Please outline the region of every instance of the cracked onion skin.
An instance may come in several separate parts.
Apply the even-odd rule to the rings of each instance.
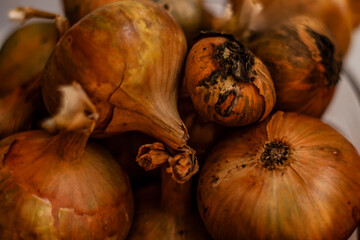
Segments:
[[[108,4],[92,12],[77,23],[64,35],[57,45],[45,68],[43,76],[43,92],[45,103],[50,112],[58,108],[58,99],[56,90],[59,85],[70,83],[75,80],[80,83],[96,107],[99,114],[99,120],[93,133],[93,137],[104,137],[127,131],[137,130],[154,137],[163,142],[171,148],[176,149],[183,147],[186,143],[188,136],[185,126],[181,120],[177,111],[177,92],[181,71],[187,48],[186,39],[180,27],[170,15],[164,9],[153,3],[146,1],[121,1],[112,4]]]
[[[265,65],[239,42],[235,41],[231,35],[224,35],[214,33],[203,37],[194,44],[187,57],[185,67],[185,75],[184,80],[193,103],[194,107],[201,117],[209,121],[213,121],[226,126],[243,126],[263,120],[271,111],[275,103],[276,96],[273,83],[269,73]]]
[[[277,99],[275,109],[280,110],[297,112],[315,117],[321,117],[332,99],[340,74],[342,63],[338,47],[334,39],[331,34],[323,24],[316,19],[305,16],[300,16],[291,19],[280,25],[276,26],[272,29],[251,39],[247,45],[263,62],[268,68],[274,82]]]
[[[63,94],[60,110],[54,117],[45,121],[43,125],[51,134],[43,130],[37,130],[24,132],[13,135],[0,141],[0,239],[35,239],[45,240],[52,239],[56,240],[65,239],[81,240],[100,239],[124,239],[129,231],[133,216],[133,198],[129,180],[126,174],[113,158],[109,152],[93,143],[88,143],[88,139],[94,127],[98,115],[94,106],[78,84],[59,89]]]
[[[360,166],[360,157],[356,150],[342,135],[326,124],[317,119],[295,113],[288,113],[278,112],[259,124],[237,131],[216,146],[206,161],[200,173],[198,189],[198,203],[200,214],[208,230],[214,239],[342,239],[348,239],[358,225],[360,218],[360,174],[358,170]]]
[[[82,157],[75,160],[63,159],[58,153],[64,144],[59,135],[55,137],[41,130],[20,133],[9,137],[0,142],[1,163],[0,176],[1,181],[0,190],[0,239],[77,239],[125,239],[132,220],[133,202],[129,181],[126,175],[108,152],[94,144],[88,144]]]

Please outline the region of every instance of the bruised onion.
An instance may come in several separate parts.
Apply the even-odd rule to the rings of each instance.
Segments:
[[[146,239],[192,239],[196,240],[205,239],[210,239],[209,235],[205,229],[196,208],[191,200],[191,180],[183,184],[179,184],[174,181],[164,168],[162,170],[162,179],[161,188],[158,184],[153,184],[138,190],[135,194],[135,208],[134,222],[129,233],[128,239],[137,239],[141,240]]]
[[[198,189],[198,203],[201,216],[208,230],[215,239],[347,239],[355,229],[360,219],[360,174],[358,170],[360,166],[360,157],[356,150],[342,135],[326,124],[317,119],[294,113],[277,112],[270,118],[259,124],[238,131],[217,145],[207,159],[200,174]]]
[[[279,110],[299,112],[308,115],[316,117],[320,117],[326,109],[332,98],[336,85],[338,81],[341,68],[341,58],[335,41],[322,23],[312,18],[304,16],[300,16],[291,19],[283,24],[279,25],[268,31],[255,37],[249,41],[248,47],[259,57],[268,68],[274,82],[277,99],[275,108]]]
[[[187,130],[180,118],[177,109],[177,92],[181,71],[187,48],[185,36],[180,27],[165,9],[153,3],[145,1],[121,1],[112,4],[108,4],[92,12],[78,22],[64,35],[55,48],[45,68],[43,76],[43,94],[45,103],[51,114],[59,106],[57,90],[59,85],[70,83],[75,80],[80,83],[96,107],[99,114],[99,119],[93,133],[93,137],[106,137],[126,131],[140,131],[158,139],[172,149],[188,156],[190,170],[183,175],[190,176],[195,172],[195,161],[192,152],[186,144],[188,137]],[[184,161],[176,163],[181,165]]]
[[[206,120],[213,121],[226,126],[242,126],[263,120],[270,113],[275,103],[275,93],[274,86],[269,73],[265,65],[247,49],[230,35],[220,35],[214,34],[206,35],[194,44],[187,57],[185,67],[184,80],[189,92],[194,106],[197,112]]]
[[[133,200],[129,181],[127,176],[109,153],[104,149],[87,141],[95,123],[97,115],[93,106],[82,91],[78,84],[73,87],[63,87],[64,101],[60,112],[52,119],[43,123],[51,130],[60,130],[54,135],[42,130],[37,130],[19,133],[0,141],[0,152],[1,160],[0,177],[1,181],[0,188],[0,239],[87,239],[124,239],[130,227],[133,214]]]

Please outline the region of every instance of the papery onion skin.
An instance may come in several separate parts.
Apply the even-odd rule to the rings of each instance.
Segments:
[[[181,120],[177,111],[177,91],[180,73],[187,49],[186,39],[180,27],[170,15],[164,9],[153,3],[145,1],[122,1],[115,3],[109,4],[90,13],[70,29],[63,37],[55,49],[45,69],[43,77],[43,93],[46,105],[50,112],[58,108],[57,94],[55,90],[60,85],[70,83],[75,80],[80,83],[96,107],[100,117],[92,136],[104,137],[127,131],[137,130],[159,139],[171,148],[176,149],[183,147],[188,137],[185,127]]]
[[[355,148],[340,134],[332,128],[319,120],[295,113],[288,113],[278,112],[270,118],[259,124],[238,131],[224,140],[215,147],[204,165],[200,174],[198,189],[198,203],[201,216],[208,230],[214,239],[347,239],[355,229],[360,219],[360,183],[356,180],[360,179],[360,158]],[[263,147],[270,142],[281,142],[288,146],[288,152],[283,155],[287,159],[281,164],[273,165],[273,169],[260,162]],[[280,152],[273,148],[275,155]]]
[[[133,200],[129,181],[127,176],[107,151],[94,144],[87,144],[83,156],[79,159],[71,160],[62,158],[63,154],[61,148],[64,144],[58,135],[54,137],[40,130],[20,133],[7,138],[0,142],[1,167],[0,172],[1,183],[0,188],[0,239],[72,239],[76,240],[87,239],[125,239],[131,223],[133,214]]]
[[[244,126],[264,119],[271,111],[275,103],[276,96],[274,86],[269,73],[265,65],[248,50],[242,45],[234,40],[231,35],[214,34],[204,37],[197,41],[191,49],[186,59],[184,80],[196,111],[206,120],[213,121],[226,126]]]
[[[0,85],[0,96],[4,96],[16,88],[30,81],[42,72],[49,57],[58,39],[58,35],[56,27],[54,23],[46,23],[34,23],[18,29],[5,41],[0,51],[0,74],[1,78]]]
[[[273,80],[275,87],[277,99],[275,109],[280,110],[297,112],[315,117],[320,117],[326,109],[332,98],[336,85],[338,81],[342,63],[339,51],[335,41],[329,32],[323,24],[315,19],[305,16],[300,16],[291,19],[284,23],[276,26],[272,29],[251,39],[247,45],[263,62],[268,68]]]

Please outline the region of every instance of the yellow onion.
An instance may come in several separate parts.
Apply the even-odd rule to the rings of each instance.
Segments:
[[[134,222],[129,233],[128,239],[136,240],[153,239],[171,239],[175,240],[186,239],[202,240],[203,239],[211,239],[208,233],[207,233],[196,208],[191,199],[192,185],[190,180],[183,184],[179,184],[174,181],[164,168],[162,170],[162,178],[161,187],[157,184],[153,184],[138,190],[135,194],[135,208]]]
[[[191,42],[195,36],[199,34],[200,30],[204,27],[203,12],[203,5],[202,0],[151,0],[154,2],[164,7],[178,22],[181,26],[187,38],[188,42]]]
[[[120,1],[124,1],[122,0],[62,0],[65,15],[69,20],[70,24],[72,25],[79,21],[82,18],[91,12],[107,4],[116,2]]]
[[[206,35],[196,42],[188,54],[185,67],[184,80],[196,111],[206,120],[213,121],[226,126],[242,126],[263,120],[270,113],[275,103],[275,93],[274,86],[269,73],[265,65],[239,42],[235,41],[231,35],[215,34]]]
[[[326,109],[332,98],[336,85],[338,81],[341,68],[341,59],[338,48],[335,41],[325,26],[320,22],[313,18],[305,16],[300,16],[291,19],[280,25],[274,26],[274,28],[255,37],[249,41],[248,47],[259,57],[268,68],[274,82],[277,98],[275,108],[279,110],[299,112],[308,115],[316,117],[320,117]]]
[[[0,86],[0,96],[5,96],[18,87],[27,83],[38,76],[42,72],[49,57],[56,43],[59,36],[56,27],[54,23],[34,23],[18,29],[5,41],[0,51],[0,73],[1,77]]]
[[[76,240],[103,239],[125,239],[131,223],[133,214],[133,202],[131,189],[127,175],[106,150],[92,143],[87,143],[88,138],[95,124],[97,114],[95,109],[77,84],[73,87],[63,87],[64,99],[61,110],[54,118],[43,123],[51,130],[59,130],[55,135],[42,130],[37,130],[19,133],[0,141],[1,166],[0,171],[0,239],[72,239]]]
[[[291,18],[302,15],[306,15],[315,18],[324,23],[333,35],[340,49],[341,57],[344,57],[350,44],[351,36],[355,19],[358,14],[356,11],[356,4],[347,2],[351,0],[296,0],[292,1],[276,0],[229,0],[230,5],[230,9],[228,14],[219,18],[210,15],[209,19],[214,30],[221,31],[228,33],[234,34],[237,38],[242,39],[246,38],[254,32],[257,33],[265,31],[275,25],[286,22]],[[352,11],[357,14],[351,14]]]
[[[205,162],[200,174],[198,189],[198,203],[201,216],[208,230],[214,239],[332,239],[336,240],[347,239],[355,229],[360,219],[360,170],[360,157],[355,148],[344,137],[331,127],[317,119],[294,113],[278,112],[261,123],[239,130],[221,141],[213,150]]]
[[[54,23],[34,23],[18,29],[6,40],[0,51],[0,74],[1,78],[0,83],[0,138],[8,136],[14,133],[30,129],[31,125],[36,126],[36,122],[40,119],[39,116],[44,116],[46,111],[42,100],[41,91],[41,74],[59,36],[57,29]]]
[[[108,4],[90,13],[71,28],[62,38],[57,45],[45,68],[43,76],[43,94],[45,103],[51,114],[59,106],[57,89],[59,85],[70,83],[75,80],[80,83],[96,107],[99,114],[99,119],[93,133],[93,137],[106,137],[126,131],[140,131],[165,143],[169,148],[189,156],[186,161],[191,169],[183,175],[190,176],[196,171],[193,153],[186,144],[188,134],[185,126],[179,116],[177,109],[177,92],[181,71],[187,48],[185,36],[180,27],[164,8],[147,1],[121,1],[112,4]],[[184,161],[176,163],[181,165]]]

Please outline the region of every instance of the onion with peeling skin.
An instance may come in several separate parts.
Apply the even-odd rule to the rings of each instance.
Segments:
[[[66,99],[59,114],[44,124],[52,130],[59,129],[59,133],[52,135],[42,130],[30,131],[16,134],[5,139],[0,142],[0,157],[1,161],[0,180],[0,239],[74,239],[78,240],[101,239],[125,239],[132,221],[133,211],[133,199],[129,181],[127,176],[109,153],[104,149],[87,141],[96,121],[96,114],[94,106],[87,100],[78,85],[71,87],[64,87],[62,90]]]
[[[275,92],[273,83],[269,73],[265,65],[247,49],[230,35],[224,35],[215,33],[205,35],[193,45],[189,53],[186,60],[184,80],[191,97],[194,106],[197,112],[206,120],[213,121],[226,126],[243,126],[263,120],[271,111],[275,103]]]
[[[207,159],[201,170],[198,188],[198,203],[201,216],[208,230],[214,239],[324,239],[345,240],[352,234],[360,220],[360,161],[360,157],[355,148],[340,134],[329,126],[317,119],[294,113],[278,112],[261,123],[237,131],[220,142],[213,150]]]
[[[275,109],[279,110],[299,112],[314,117],[320,117],[326,109],[332,98],[336,85],[338,81],[342,63],[338,47],[335,40],[324,24],[313,18],[305,16],[299,16],[291,19],[286,22],[252,38],[247,47],[252,50],[257,57],[259,57],[268,68],[274,82],[277,98]]]
[[[112,4],[108,4],[90,13],[71,28],[62,38],[57,45],[45,68],[43,76],[43,94],[46,105],[50,112],[58,108],[58,94],[56,90],[58,86],[75,80],[79,82],[87,93],[99,112],[99,120],[93,133],[93,137],[105,137],[127,131],[139,131],[156,138],[164,143],[176,152],[185,153],[189,158],[189,167],[183,175],[190,176],[196,172],[196,160],[186,143],[188,136],[186,128],[179,116],[177,109],[177,91],[183,63],[187,49],[186,39],[180,27],[164,8],[147,1],[121,1]]]

